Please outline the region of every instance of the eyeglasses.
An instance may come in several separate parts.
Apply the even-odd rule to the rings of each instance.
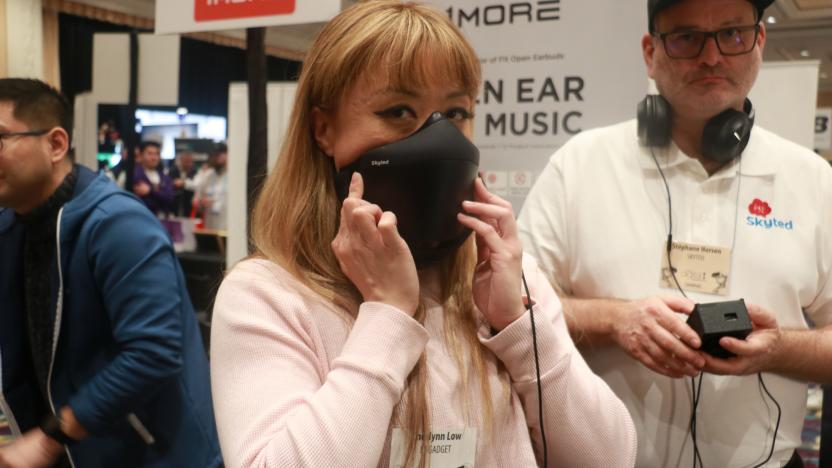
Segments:
[[[3,151],[4,147],[4,143],[7,139],[15,137],[38,136],[42,136],[50,131],[50,129],[42,129],[44,130],[39,130],[19,132],[0,132],[0,151]]]
[[[723,56],[735,56],[749,53],[754,49],[760,29],[760,24],[749,26],[737,26],[725,28],[715,31],[700,31],[692,30],[653,34],[662,40],[666,54],[672,59],[687,59],[694,58],[700,55],[708,38],[714,38],[719,51]]]

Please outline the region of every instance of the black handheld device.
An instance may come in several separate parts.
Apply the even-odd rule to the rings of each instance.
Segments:
[[[702,341],[701,350],[715,357],[722,358],[734,357],[734,354],[724,349],[719,343],[720,338],[727,336],[744,339],[752,332],[752,325],[743,298],[735,301],[729,301],[701,304],[696,304],[693,311],[687,320],[687,324],[696,331]]]

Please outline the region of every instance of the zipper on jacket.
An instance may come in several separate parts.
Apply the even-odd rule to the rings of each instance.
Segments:
[[[47,391],[50,408],[53,415],[57,416],[51,392],[51,382],[52,374],[60,330],[63,308],[63,292],[64,286],[63,282],[61,250],[61,221],[64,207],[61,207],[57,215],[56,228],[56,244],[58,276],[59,284],[57,299],[55,320],[53,334],[52,352],[47,377]],[[64,445],[64,450],[66,453],[71,466],[74,468],[75,465],[68,447]]]
[[[154,445],[156,441],[152,434],[151,434],[147,428],[135,414],[136,413],[131,413],[127,415],[127,421],[146,445]]]

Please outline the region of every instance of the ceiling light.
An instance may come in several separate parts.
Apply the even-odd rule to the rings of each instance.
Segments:
[[[800,56],[805,58],[810,56],[810,52],[806,49],[804,49],[800,51]]]
[[[176,113],[181,116],[188,114],[188,109],[185,107],[179,107],[176,109]]]
[[[777,19],[773,16],[768,16],[766,20],[767,23],[770,24],[775,24],[777,23]]]

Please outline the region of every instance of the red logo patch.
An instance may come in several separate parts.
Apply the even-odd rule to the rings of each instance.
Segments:
[[[765,217],[770,214],[772,210],[768,203],[759,199],[755,198],[752,202],[748,207],[750,213],[758,216]]]

